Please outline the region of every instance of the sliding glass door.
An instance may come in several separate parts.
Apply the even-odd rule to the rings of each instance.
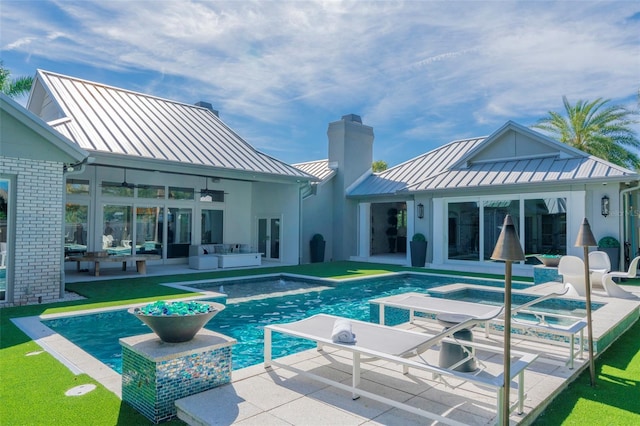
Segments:
[[[272,217],[258,218],[258,250],[266,260],[275,260],[280,259],[280,231],[281,229],[280,218]]]

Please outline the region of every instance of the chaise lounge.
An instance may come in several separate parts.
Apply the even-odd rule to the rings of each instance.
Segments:
[[[573,370],[575,357],[583,358],[584,330],[587,324],[583,318],[573,318],[571,323],[566,325],[551,325],[556,321],[546,321],[551,318],[558,318],[553,313],[545,313],[529,310],[533,306],[548,299],[566,295],[569,291],[566,287],[563,292],[546,294],[512,309],[512,316],[522,312],[528,314],[536,320],[526,321],[516,318],[512,318],[512,333],[524,338],[538,340],[538,335],[558,336],[567,341],[570,355],[562,362]],[[385,314],[385,307],[390,307],[409,310],[409,322],[413,324],[416,312],[430,315],[453,314],[462,314],[469,315],[479,318],[486,317],[488,313],[495,309],[493,305],[432,297],[425,294],[412,292],[370,300],[370,303],[379,305],[379,316],[381,324],[384,324]],[[477,321],[480,323],[484,322],[485,336],[489,337],[490,323],[502,323],[501,318],[493,318],[487,321]],[[543,341],[555,344],[563,344],[563,340],[555,339],[546,339]]]
[[[463,327],[471,327],[475,322],[491,320],[491,316],[470,319],[439,334],[432,335],[355,320],[349,320],[356,338],[355,344],[335,343],[332,337],[332,330],[337,321],[344,321],[344,318],[323,314],[319,314],[293,323],[264,326],[264,368],[276,366],[319,381],[326,384],[351,392],[353,399],[363,396],[421,416],[447,424],[462,424],[449,418],[359,388],[360,382],[361,363],[379,359],[403,366],[403,373],[408,375],[408,369],[413,368],[432,373],[433,380],[458,379],[480,387],[494,389],[497,395],[496,410],[499,424],[502,424],[502,405],[505,401],[503,374],[494,374],[487,371],[462,372],[433,365],[426,361],[422,355],[428,350],[438,350],[440,342],[457,343],[451,336]],[[352,355],[352,386],[273,360],[271,350],[273,332],[280,333],[316,342],[319,351],[325,346],[346,351]],[[516,404],[519,414],[524,410],[524,370],[537,359],[537,355],[512,350],[511,379],[518,378],[518,400]],[[502,354],[504,349],[465,341],[464,346],[472,347],[472,357],[479,350]],[[494,309],[490,315],[497,316],[503,309]]]

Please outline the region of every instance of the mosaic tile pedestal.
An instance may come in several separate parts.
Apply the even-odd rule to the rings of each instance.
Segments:
[[[206,329],[202,329],[191,341],[180,343],[164,343],[153,333],[120,339],[122,350],[122,400],[128,403],[154,423],[169,420],[176,416],[175,400],[202,392],[227,383],[231,382],[232,364],[231,350],[237,340]]]
[[[540,284],[555,281],[562,282],[562,277],[559,275],[557,267],[548,267],[541,265],[535,265],[533,268],[533,272],[534,284]]]

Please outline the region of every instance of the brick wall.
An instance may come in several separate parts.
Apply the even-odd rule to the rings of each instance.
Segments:
[[[13,264],[13,292],[7,291],[7,300],[0,302],[0,306],[9,306],[49,302],[58,299],[60,295],[61,277],[63,201],[63,164],[55,162],[0,157],[0,169],[3,175],[14,176],[17,190],[11,201],[15,203],[15,244],[12,248]],[[7,285],[12,285],[8,270]]]

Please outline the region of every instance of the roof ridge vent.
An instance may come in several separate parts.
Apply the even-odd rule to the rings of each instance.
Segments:
[[[362,124],[362,120],[360,116],[356,114],[349,114],[342,116],[342,120],[350,122],[355,122],[361,124]]]
[[[216,117],[219,117],[219,112],[218,110],[214,110],[211,103],[203,101],[199,101],[195,103],[196,106],[208,109],[216,115]]]

